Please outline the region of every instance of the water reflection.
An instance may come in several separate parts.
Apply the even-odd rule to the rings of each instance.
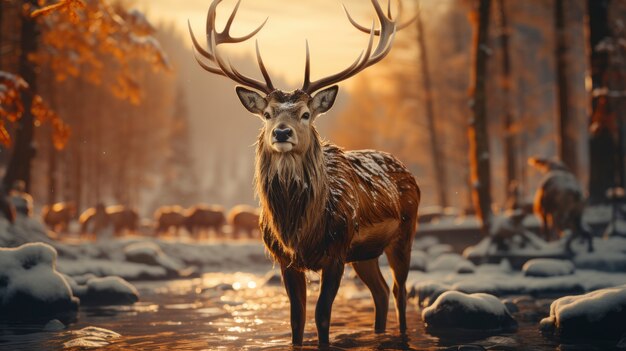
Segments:
[[[264,274],[238,273],[212,273],[196,279],[165,282],[149,282],[137,284],[143,301],[133,306],[89,308],[81,309],[77,323],[70,325],[70,330],[51,333],[36,333],[11,340],[11,350],[57,349],[78,350],[75,331],[90,326],[95,326],[117,332],[120,336],[100,346],[97,350],[205,350],[209,349],[280,350],[290,349],[289,305],[283,287],[265,283]],[[331,335],[334,344],[328,350],[425,350],[443,350],[463,344],[473,344],[488,348],[515,350],[554,350],[559,344],[540,336],[533,315],[544,314],[545,303],[524,304],[517,317],[521,327],[514,333],[484,334],[456,332],[435,336],[426,332],[417,307],[412,302],[408,307],[407,316],[410,329],[405,336],[398,333],[394,310],[391,305],[387,334],[373,334],[374,309],[369,294],[362,285],[349,278],[344,280],[333,308]],[[314,275],[310,280],[304,350],[317,350],[315,327],[313,318],[318,286]],[[6,345],[6,332],[0,335],[0,349]]]

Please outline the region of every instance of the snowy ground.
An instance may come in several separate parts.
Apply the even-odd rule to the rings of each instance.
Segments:
[[[65,300],[70,305],[72,296],[80,297],[82,305],[108,304],[105,298],[114,292],[120,294],[117,302],[132,303],[141,298],[131,283],[140,280],[167,280],[197,277],[204,272],[252,272],[259,276],[271,271],[267,277],[269,286],[282,284],[260,241],[229,242],[223,241],[179,241],[140,237],[115,238],[78,244],[57,243],[50,239],[42,225],[33,219],[20,218],[15,226],[10,226],[0,220],[0,246],[16,247],[25,242],[36,241],[48,242],[51,246],[40,245],[28,254],[16,254],[15,250],[4,255],[1,273],[9,272],[11,288],[18,290],[27,285],[37,295],[36,279],[28,279],[29,275],[40,272],[51,280],[65,274],[66,285],[58,284]],[[626,238],[614,237],[594,240],[595,253],[586,253],[583,244],[573,246],[577,254],[569,259],[540,259],[528,262],[522,270],[514,270],[506,259],[497,264],[478,264],[461,255],[454,253],[450,245],[441,244],[435,237],[423,237],[418,235],[413,247],[411,267],[407,287],[411,292],[412,302],[422,310],[424,322],[436,321],[446,328],[446,321],[472,316],[469,320],[480,319],[490,328],[496,323],[502,323],[503,330],[515,325],[506,311],[517,308],[509,299],[524,296],[554,300],[560,297],[587,293],[613,287],[626,286]],[[553,316],[542,315],[555,324],[562,306],[582,303],[589,307],[581,315],[593,315],[594,302],[608,295],[613,303],[608,307],[610,311],[619,310],[625,295],[620,291],[590,295],[588,303],[567,299],[555,304]],[[526,254],[558,253],[562,246],[562,241],[543,246],[539,252],[522,252]],[[472,254],[489,252],[492,248],[484,242],[466,251],[465,256],[471,258]],[[370,295],[366,289],[352,291],[348,298],[366,298]],[[236,286],[216,282],[219,291],[237,290]],[[456,311],[449,316],[437,317],[437,310],[450,311],[452,305]],[[389,268],[383,268],[387,281],[391,281]],[[353,279],[353,273],[348,269],[345,278]],[[317,275],[311,274],[308,280],[315,281]],[[381,264],[386,266],[386,260],[382,257]],[[64,289],[74,292],[68,295]],[[30,270],[33,265],[40,268]]]

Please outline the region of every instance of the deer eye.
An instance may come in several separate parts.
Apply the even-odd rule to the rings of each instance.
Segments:
[[[271,116],[268,112],[264,112],[264,115],[265,119],[269,120],[270,118],[271,120]]]
[[[301,119],[306,120],[308,120],[310,117],[310,113],[306,112],[301,116]]]

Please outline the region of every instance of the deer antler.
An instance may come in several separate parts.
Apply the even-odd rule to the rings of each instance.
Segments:
[[[372,22],[371,30],[357,23],[351,16],[344,5],[344,9],[351,24],[360,31],[370,34],[369,42],[367,47],[351,65],[342,71],[332,75],[313,82],[310,81],[310,57],[308,40],[306,46],[306,60],[304,82],[302,90],[310,94],[325,87],[347,79],[380,61],[390,52],[395,35],[397,31],[406,27],[413,22],[414,18],[403,24],[399,25],[392,19],[390,5],[390,1],[388,1],[387,12],[386,16],[377,0],[371,0],[381,25],[381,29],[375,29],[375,21]],[[375,49],[372,48],[375,35],[381,37]],[[397,18],[401,18],[402,6],[400,1]]]
[[[258,28],[246,35],[241,37],[231,37],[230,30],[239,7],[241,0],[238,1],[231,14],[222,32],[217,32],[215,27],[216,17],[216,8],[223,0],[214,0],[211,4],[208,11],[206,24],[207,46],[206,51],[198,42],[194,35],[189,22],[188,24],[193,44],[195,59],[202,68],[212,73],[227,77],[242,85],[264,92],[268,94],[275,90],[267,70],[261,57],[258,41],[256,43],[256,51],[258,64],[265,81],[265,83],[244,75],[238,71],[230,62],[226,64],[219,54],[217,48],[220,44],[233,43],[239,43],[249,39],[258,33],[264,26],[267,22],[267,18]],[[199,54],[209,62],[205,63],[198,55]]]

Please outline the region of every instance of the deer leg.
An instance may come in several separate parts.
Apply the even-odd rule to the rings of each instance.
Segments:
[[[302,345],[306,315],[306,281],[304,272],[288,267],[281,265],[281,271],[284,285],[290,301],[290,315],[292,334],[292,345]]]
[[[369,289],[372,295],[375,305],[375,323],[374,327],[376,333],[384,333],[386,329],[386,325],[389,303],[389,288],[382,275],[379,266],[377,258],[369,260],[356,262],[352,263],[353,268],[359,277]]]
[[[336,296],[344,270],[344,264],[340,262],[338,263],[333,263],[322,269],[322,277],[319,297],[317,303],[315,313],[315,318],[318,334],[318,345],[329,345],[329,334],[332,305]]]
[[[393,287],[393,291],[400,333],[405,333],[407,328],[406,317],[406,307],[407,299],[406,282],[410,265],[410,259],[411,243],[407,244],[402,240],[393,243],[388,247],[385,250],[392,273],[394,282]]]
[[[587,240],[588,248],[588,252],[592,252],[594,251],[593,244],[593,237],[592,233],[587,230],[583,225],[582,220],[582,215],[578,215],[574,220],[575,226],[575,230],[578,234],[575,236],[580,236],[583,241]]]

